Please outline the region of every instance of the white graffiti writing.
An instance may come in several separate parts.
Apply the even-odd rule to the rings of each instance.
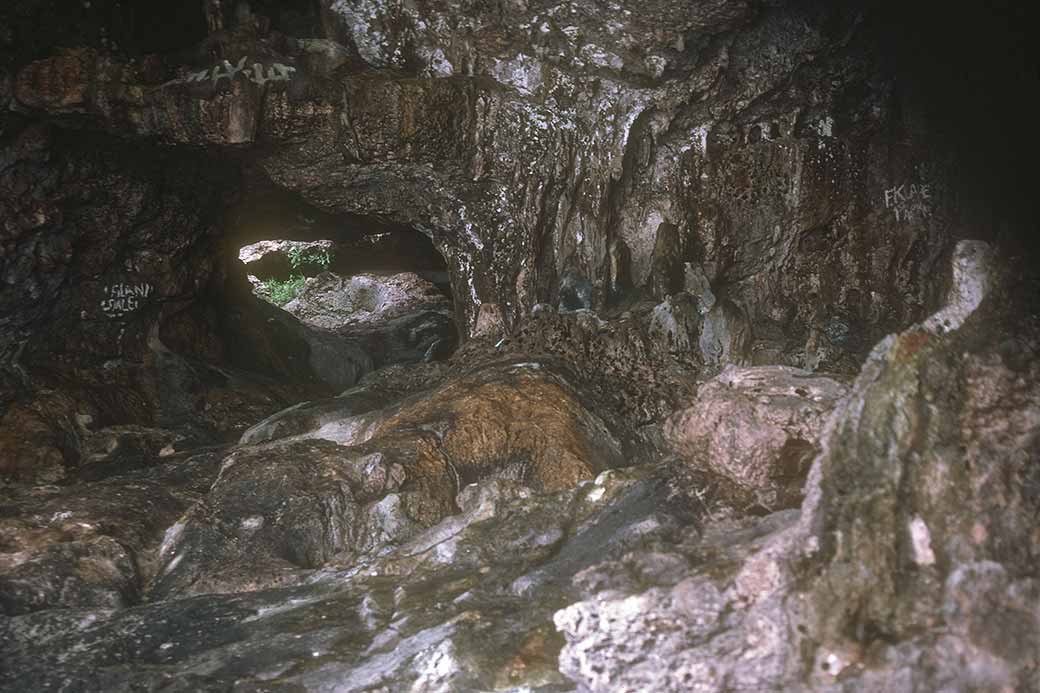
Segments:
[[[897,222],[908,221],[930,217],[932,213],[932,189],[930,184],[904,184],[886,189],[884,193],[884,200],[885,208],[893,211]]]
[[[108,297],[101,300],[100,305],[102,311],[110,317],[118,317],[136,311],[151,294],[153,290],[153,285],[146,283],[117,283],[103,287],[103,293]]]
[[[248,58],[243,56],[234,66],[228,59],[211,68],[197,72],[191,72],[182,80],[187,83],[211,81],[215,87],[220,80],[225,78],[231,81],[239,76],[261,86],[269,82],[276,82],[289,81],[297,68],[277,63],[267,66],[254,62],[251,66],[247,66]]]

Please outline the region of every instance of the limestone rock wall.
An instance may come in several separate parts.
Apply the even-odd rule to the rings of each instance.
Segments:
[[[391,2],[322,3],[323,38],[291,37],[254,23],[212,35],[192,50],[134,62],[92,47],[59,50],[12,69],[13,108],[87,120],[113,132],[174,144],[244,149],[270,179],[325,212],[367,215],[428,233],[448,262],[461,325],[472,334],[481,303],[498,303],[509,326],[522,322],[538,302],[556,303],[567,276],[587,281],[597,311],[638,294],[662,297],[682,290],[683,263],[698,265],[716,292],[746,312],[755,328],[756,361],[851,370],[877,337],[924,315],[937,301],[942,256],[970,221],[952,182],[956,159],[920,126],[922,106],[872,51],[878,30],[856,9],[722,2],[613,8],[609,13],[590,3],[517,3],[495,8],[462,1],[416,6]]]
[[[4,289],[0,296],[0,353],[6,378],[0,399],[6,409],[0,466],[10,473],[13,467],[32,466],[39,435],[50,442],[43,448],[73,457],[77,437],[76,414],[98,423],[153,423],[182,405],[173,397],[159,402],[160,380],[153,375],[163,357],[158,350],[158,328],[183,310],[213,282],[219,283],[221,268],[213,252],[214,219],[223,189],[219,169],[185,153],[151,156],[110,138],[20,122],[5,127],[0,172],[0,220],[3,251],[0,260]],[[199,354],[218,347],[211,334],[196,327],[191,341]]]

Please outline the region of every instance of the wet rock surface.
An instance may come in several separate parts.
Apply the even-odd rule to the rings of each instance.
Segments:
[[[115,612],[79,609],[9,619],[0,624],[6,678],[17,665],[18,681],[91,690],[107,687],[178,685],[197,690],[221,690],[231,686],[313,690],[331,687],[360,690],[383,686],[465,690],[530,686],[547,690],[567,690],[571,685],[556,669],[556,655],[562,642],[551,625],[552,611],[566,603],[571,576],[594,563],[659,539],[692,531],[687,513],[666,505],[666,484],[646,468],[639,472],[614,472],[567,491],[538,496],[510,481],[498,480],[466,488],[458,500],[464,512],[394,548],[363,558],[348,569],[329,568],[314,575],[308,585],[236,595],[213,595],[157,603]],[[86,644],[63,662],[29,653],[44,641],[56,655],[74,641]]]
[[[383,691],[819,690],[824,691],[1040,690],[1040,314],[1032,235],[1028,110],[1020,105],[1035,76],[1006,57],[1028,55],[1016,9],[966,13],[950,33],[933,24],[949,9],[882,2],[515,3],[273,2],[183,4],[10,0],[0,13],[0,690]],[[257,284],[293,278],[303,288],[285,310],[257,294]]]

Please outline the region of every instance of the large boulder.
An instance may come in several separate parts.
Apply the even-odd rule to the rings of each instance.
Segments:
[[[457,491],[467,484],[489,474],[507,473],[538,490],[556,490],[572,486],[622,462],[620,446],[615,436],[602,420],[586,408],[579,395],[564,377],[539,362],[513,360],[447,383],[428,396],[404,405],[375,432],[373,440],[389,433],[403,432],[431,439],[451,470]]]
[[[394,402],[397,398],[378,387],[360,385],[346,391],[337,397],[299,403],[276,413],[257,423],[244,432],[240,440],[241,444],[258,444],[291,437],[312,437],[323,438],[344,444],[351,444],[356,438],[332,437],[335,432],[341,434],[351,429],[349,422],[355,421],[362,415],[378,411]]]
[[[457,496],[467,484],[487,479],[507,479],[542,493],[568,489],[623,461],[619,442],[604,423],[584,407],[568,382],[537,363],[507,363],[448,381],[439,388],[374,411],[361,391],[292,411],[254,430],[246,440],[258,441],[291,432],[311,420],[310,430],[270,442],[240,445],[226,458],[210,493],[168,532],[162,551],[164,567],[150,595],[163,598],[199,593],[254,590],[299,581],[334,558],[345,564],[367,551],[396,542],[459,511]]]
[[[678,455],[684,464],[713,472],[735,486],[735,497],[746,504],[772,510],[795,507],[801,503],[801,492],[812,461],[819,451],[819,440],[828,416],[847,390],[842,384],[832,379],[785,366],[739,367],[731,366],[699,388],[696,399],[692,404],[673,413],[663,424],[663,435],[671,452]]]

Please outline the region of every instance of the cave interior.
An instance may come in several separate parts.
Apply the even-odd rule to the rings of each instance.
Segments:
[[[610,691],[615,690],[1040,691],[1040,258],[1033,178],[1038,64],[1028,3],[865,0],[616,0],[238,0],[6,0],[0,17],[0,690],[357,691]]]

